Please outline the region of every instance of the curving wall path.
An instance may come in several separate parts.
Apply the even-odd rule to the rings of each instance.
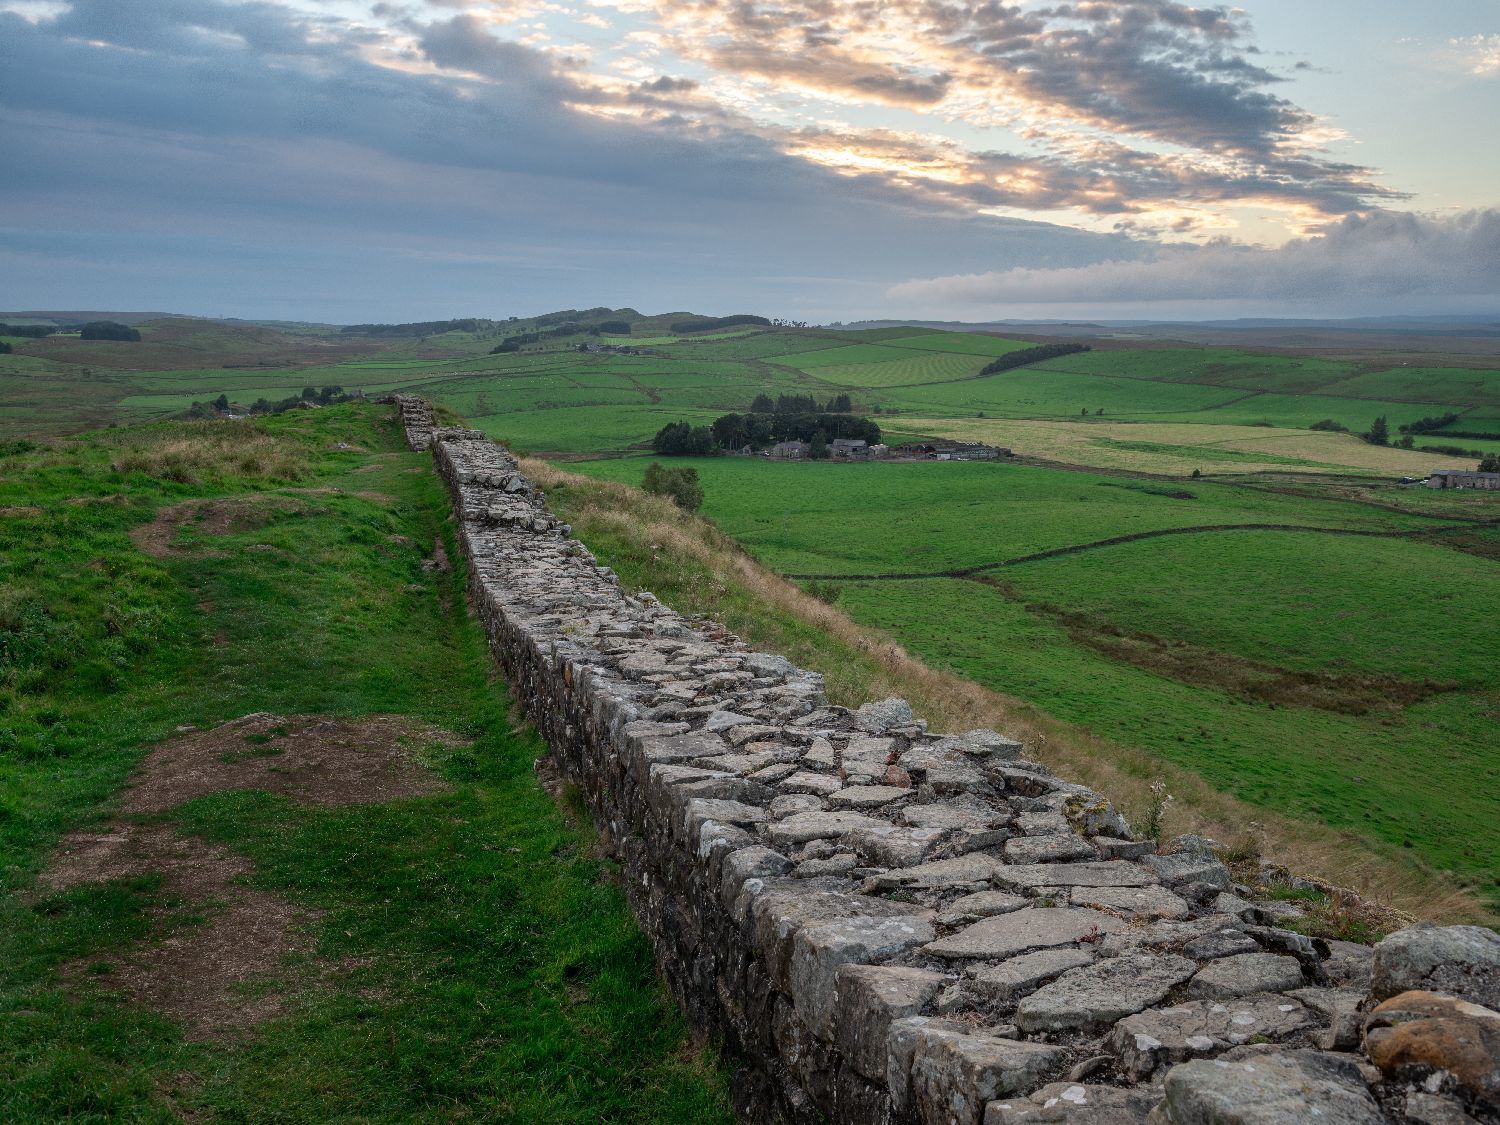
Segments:
[[[622,863],[625,889],[673,995],[696,1029],[721,1041],[737,1066],[735,1106],[746,1121],[1010,1125],[1023,1122],[1281,1123],[1493,1120],[1500,1090],[1500,940],[1480,927],[1413,927],[1371,948],[1309,939],[1277,925],[1286,906],[1245,899],[1203,840],[1138,841],[1105,799],[1027,759],[1022,746],[990,730],[935,736],[897,699],[850,710],[826,705],[820,678],[624,588],[556,518],[507,452],[476,430],[436,429],[422,399],[394,395],[412,449],[430,450],[451,494],[473,602],[510,684]]]

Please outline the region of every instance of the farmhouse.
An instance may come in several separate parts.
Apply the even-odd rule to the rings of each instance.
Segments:
[[[1435,489],[1479,489],[1500,491],[1500,473],[1490,472],[1441,470],[1432,472],[1427,479],[1427,487]]]
[[[832,458],[836,460],[870,460],[870,448],[867,442],[861,439],[844,439],[840,438],[833,441],[830,445],[830,453]]]
[[[809,443],[799,440],[791,440],[778,443],[769,450],[770,459],[783,460],[797,460],[806,459],[810,450]]]

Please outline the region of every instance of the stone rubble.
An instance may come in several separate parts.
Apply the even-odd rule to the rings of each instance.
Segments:
[[[1283,930],[1274,905],[1243,900],[1206,840],[1139,841],[1099,794],[1056,777],[995,731],[933,735],[899,698],[851,710],[827,705],[820,676],[749,648],[716,624],[686,620],[648,593],[628,591],[554,515],[512,457],[479,431],[434,428],[431,409],[415,396],[393,395],[412,450],[430,450],[451,493],[474,606],[513,691],[586,802],[623,870],[623,886],[675,998],[693,1026],[721,1041],[736,1064],[735,1107],[746,1121],[995,1125],[1048,1121],[1170,1124],[1499,1120],[1500,937],[1474,927],[1417,927],[1388,937],[1375,951]]]

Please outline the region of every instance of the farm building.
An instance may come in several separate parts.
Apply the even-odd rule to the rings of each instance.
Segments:
[[[798,440],[791,440],[778,443],[770,449],[769,455],[772,459],[783,460],[797,460],[806,459],[810,450],[809,443]]]
[[[981,443],[952,442],[939,444],[937,451],[940,458],[945,454],[949,460],[975,460],[986,461],[1011,456],[1011,450],[986,445]]]
[[[868,460],[870,456],[870,449],[868,443],[861,439],[844,439],[840,438],[833,441],[830,445],[830,453],[832,458],[836,460]]]
[[[895,446],[893,452],[897,457],[940,460],[994,460],[1012,455],[1011,450],[977,443],[950,441],[910,442]]]
[[[1444,470],[1432,472],[1427,479],[1427,487],[1435,489],[1479,489],[1500,491],[1500,473],[1471,471],[1454,471]]]

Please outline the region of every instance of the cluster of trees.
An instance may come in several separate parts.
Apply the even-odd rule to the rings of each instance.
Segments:
[[[7,341],[0,340],[0,355],[11,354],[13,350],[12,346]]]
[[[126,325],[111,321],[97,321],[84,324],[80,330],[80,338],[84,340],[96,340],[137,342],[142,339],[139,331]]]
[[[416,337],[434,335],[452,331],[481,332],[494,326],[495,321],[479,318],[463,318],[449,320],[392,324],[360,324],[341,327],[341,333],[383,337]]]
[[[994,374],[1061,356],[1092,351],[1090,345],[1059,343],[1026,348],[1011,352],[996,359],[982,368],[978,374],[982,376]]]
[[[652,449],[659,454],[669,456],[704,456],[719,452],[720,448],[713,432],[708,426],[694,426],[684,421],[664,425],[653,438]]]
[[[805,321],[796,321],[783,318],[773,318],[771,322],[773,326],[795,328],[805,328],[809,327],[809,323]]]
[[[643,483],[644,490],[653,494],[667,496],[679,507],[688,512],[696,512],[702,505],[704,494],[696,468],[688,466],[668,468],[655,461],[647,466]]]
[[[652,443],[653,451],[666,456],[701,456],[745,448],[764,449],[778,442],[792,440],[807,441],[815,449],[826,449],[829,442],[840,438],[864,440],[872,445],[880,441],[881,433],[877,424],[867,418],[847,413],[812,412],[802,413],[757,413],[746,414],[731,413],[720,417],[708,426],[695,426],[685,422],[669,423],[656,433]]]
[[[745,325],[771,326],[771,321],[765,317],[748,314],[739,314],[723,317],[699,317],[670,324],[670,331],[675,334],[687,334],[718,330]]]
[[[849,394],[845,393],[833,397],[821,403],[811,395],[780,395],[773,401],[768,395],[762,394],[755,397],[750,408],[751,414],[797,414],[828,413],[847,414],[853,410]]]
[[[1324,419],[1312,424],[1309,429],[1317,431],[1322,431],[1344,433],[1349,432],[1348,427],[1332,419]]]
[[[31,338],[35,339],[44,338],[58,332],[57,327],[50,325],[18,325],[0,324],[0,334],[22,338]]]
[[[1478,471],[1483,472],[1500,473],[1500,453],[1494,452],[1484,454],[1478,465]]]

